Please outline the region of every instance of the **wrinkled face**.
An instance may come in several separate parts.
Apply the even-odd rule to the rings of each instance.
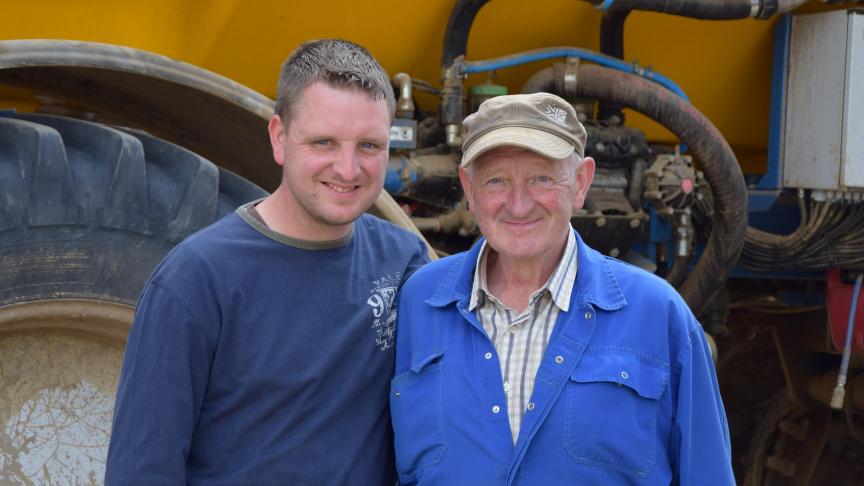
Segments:
[[[385,100],[371,100],[369,94],[358,89],[329,86],[321,81],[309,86],[293,108],[287,127],[277,114],[270,121],[269,130],[275,161],[283,167],[282,183],[286,190],[284,216],[302,229],[301,233],[323,236],[339,236],[347,232],[351,223],[372,205],[383,187],[388,157],[390,115]]]
[[[594,161],[588,157],[578,166],[570,159],[558,161],[548,159],[528,150],[512,147],[501,147],[489,151],[476,160],[466,169],[460,169],[460,176],[470,209],[489,245],[503,258],[531,261],[548,257],[557,258],[565,243],[570,226],[570,219],[576,209],[581,208],[593,177]]]

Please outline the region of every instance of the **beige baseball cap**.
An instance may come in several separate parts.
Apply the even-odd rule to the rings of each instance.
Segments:
[[[574,152],[583,158],[587,134],[574,109],[567,101],[555,95],[547,93],[534,93],[500,96],[492,98],[482,103],[477,112],[468,116],[463,123],[463,154],[461,166],[465,167],[486,151],[503,146],[513,146],[527,149],[553,160],[564,159]]]

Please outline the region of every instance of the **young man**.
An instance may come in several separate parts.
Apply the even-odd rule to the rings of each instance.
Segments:
[[[553,485],[733,485],[727,424],[710,355],[701,327],[674,289],[657,277],[586,247],[569,223],[575,210],[582,207],[594,174],[594,160],[584,157],[586,133],[571,105],[557,96],[542,93],[496,97],[483,103],[478,112],[465,119],[461,180],[470,208],[485,238],[467,252],[437,261],[416,272],[401,291],[395,376],[390,389],[397,465],[402,484]]]
[[[365,213],[382,190],[388,156],[389,129],[395,103],[388,75],[363,47],[341,40],[322,40],[301,45],[284,63],[279,81],[276,111],[268,126],[275,160],[284,169],[280,187],[266,199],[248,205],[179,244],[153,273],[142,294],[129,337],[120,380],[106,473],[106,484],[308,485],[335,484],[393,485],[395,478],[386,392],[393,366],[394,295],[404,279],[426,261],[426,248],[418,237]]]

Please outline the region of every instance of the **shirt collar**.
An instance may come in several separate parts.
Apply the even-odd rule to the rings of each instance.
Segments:
[[[543,286],[532,294],[532,298],[539,293],[548,291],[557,307],[564,312],[568,311],[578,264],[577,258],[578,250],[572,227],[568,234],[564,253],[552,273]],[[490,293],[487,286],[486,273],[487,259],[490,249],[486,240],[481,243],[480,254],[475,267],[473,277],[473,282],[468,310],[472,311],[483,304]]]
[[[577,250],[578,272],[571,295],[570,304],[578,303],[591,304],[608,311],[620,309],[627,303],[617,279],[606,257],[586,245],[577,233],[573,231]],[[464,302],[463,306],[467,307],[471,292],[473,276],[482,246],[486,239],[482,238],[466,252],[452,257],[458,259],[442,279],[433,293],[426,303],[435,307],[442,307],[455,302]]]

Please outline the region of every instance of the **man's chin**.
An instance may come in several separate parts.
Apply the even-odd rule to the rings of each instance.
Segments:
[[[500,257],[513,260],[532,260],[542,256],[542,252],[534,245],[519,244],[524,243],[516,239],[511,239],[507,241],[500,241],[496,246],[496,242],[489,241],[488,244],[498,253]]]
[[[365,212],[369,210],[377,199],[378,192],[372,198],[368,192],[350,201],[329,200],[321,197],[318,204],[314,206],[307,207],[307,212],[321,223],[331,226],[343,226],[354,222]]]

